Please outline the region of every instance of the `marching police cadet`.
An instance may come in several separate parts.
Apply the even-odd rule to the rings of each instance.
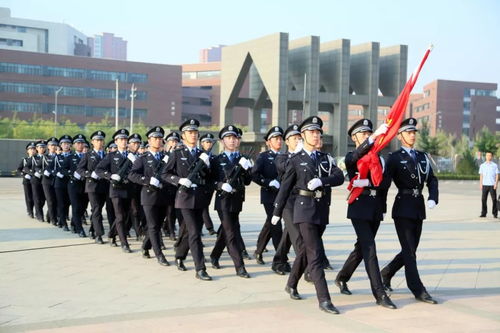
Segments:
[[[216,188],[212,187],[209,192],[208,205],[204,208],[203,213],[203,219],[205,227],[209,233],[209,235],[215,235],[216,233],[214,229],[214,225],[209,213],[209,206],[215,189]],[[200,144],[201,148],[204,152],[208,154],[212,161],[215,159],[215,155],[212,154],[211,150],[215,142],[215,137],[211,133],[207,133],[200,137]]]
[[[387,188],[390,184],[390,180],[381,183],[379,187],[375,187],[370,184],[369,173],[366,179],[356,179],[352,182],[354,187],[363,187],[363,192],[354,202],[348,205],[347,218],[351,219],[357,238],[354,249],[349,256],[337,276],[335,282],[342,294],[351,295],[351,291],[348,288],[347,283],[362,260],[365,264],[365,268],[369,278],[372,291],[378,305],[395,310],[397,308],[387,295],[382,284],[376,250],[375,237],[386,209],[386,198]],[[387,124],[382,124],[373,134],[373,125],[369,119],[361,119],[353,124],[348,131],[349,137],[354,141],[356,149],[345,156],[345,164],[349,178],[353,179],[358,174],[357,161],[369,152],[376,139],[387,131]]]
[[[128,129],[120,129],[113,134],[113,138],[117,146],[117,150],[106,155],[104,159],[97,165],[95,172],[101,178],[105,178],[110,182],[109,191],[109,195],[112,201],[115,217],[114,222],[109,235],[111,246],[117,246],[116,239],[117,233],[120,240],[122,251],[126,253],[132,253],[126,235],[125,225],[130,209],[129,181],[127,177],[131,167],[132,160],[134,160],[133,154],[129,154],[127,150],[127,141],[129,134]]]
[[[141,186],[140,198],[146,219],[147,223],[147,234],[142,245],[142,254],[144,258],[150,258],[149,249],[153,248],[157,260],[160,265],[169,266],[169,264],[162,252],[161,230],[161,226],[166,214],[166,206],[167,192],[160,180],[161,170],[164,165],[162,149],[164,132],[163,127],[157,126],[150,129],[146,134],[149,144],[148,152],[140,156],[136,159],[128,176],[129,180]]]
[[[239,214],[241,212],[243,203],[245,199],[245,187],[251,183],[251,170],[252,164],[250,160],[240,155],[237,150],[238,144],[238,134],[234,125],[226,125],[219,133],[219,138],[224,147],[224,151],[216,157],[212,164],[212,168],[217,191],[215,202],[215,208],[219,215],[221,222],[221,227],[218,235],[217,244],[223,239],[223,244],[215,245],[211,255],[212,266],[217,269],[221,268],[218,262],[224,245],[227,245],[228,252],[232,259],[236,270],[236,274],[240,277],[246,278],[250,277],[245,268],[237,235],[240,231]]]
[[[88,195],[91,207],[91,220],[96,244],[104,244],[102,237],[104,233],[102,210],[106,201],[108,184],[106,180],[99,177],[95,171],[99,162],[103,160],[105,156],[104,149],[104,141],[106,134],[102,131],[98,130],[91,134],[91,139],[93,150],[85,154],[78,164],[77,172],[85,181],[85,191]]]
[[[321,238],[329,219],[329,199],[325,194],[325,188],[343,184],[344,178],[342,171],[336,166],[331,156],[315,150],[322,133],[322,120],[315,115],[304,120],[299,128],[304,143],[303,149],[290,158],[275,203],[274,215],[271,222],[275,225],[282,216],[284,208],[291,193],[296,193],[296,198],[294,204],[293,222],[298,225],[304,245],[298,252],[285,289],[292,299],[302,299],[297,290],[297,283],[308,265],[310,274],[315,286],[320,309],[328,313],[339,314],[338,310],[332,304],[325,277],[323,266],[324,250]]]
[[[426,217],[424,198],[422,191],[425,184],[430,192],[427,202],[428,209],[432,209],[438,204],[438,181],[434,174],[426,153],[413,149],[416,140],[417,122],[415,118],[409,118],[402,121],[397,136],[402,145],[400,149],[390,154],[387,161],[385,172],[385,176],[391,178],[398,189],[392,209],[392,214],[402,251],[389,263],[381,270],[382,280],[387,290],[392,291],[390,283],[392,278],[400,268],[405,267],[405,274],[408,287],[414,295],[417,300],[432,304],[438,304],[427,291],[420,279],[416,261],[416,252],[421,236],[423,221]]]
[[[67,184],[68,188],[68,193],[71,206],[72,215],[71,220],[71,228],[73,232],[78,234],[81,237],[86,237],[86,233],[83,229],[82,222],[84,198],[84,193],[85,185],[84,180],[77,170],[78,165],[84,154],[83,150],[86,139],[83,134],[79,134],[72,138],[75,151],[71,153],[64,159],[60,172],[67,176],[69,180]]]
[[[29,169],[28,164],[30,163],[31,157],[35,155],[36,151],[35,146],[35,142],[29,142],[26,147],[26,152],[27,156],[22,159],[16,171],[21,174],[23,178],[23,183],[22,181],[24,191],[27,213],[29,217],[34,218],[33,211],[34,205],[32,189],[30,180],[31,176],[29,173]]]
[[[69,199],[68,190],[68,182],[69,178],[63,169],[65,160],[70,154],[71,144],[73,140],[71,136],[67,135],[64,135],[59,138],[59,144],[62,150],[60,154],[56,155],[55,160],[55,170],[56,176],[54,186],[56,194],[57,208],[58,220],[58,224],[59,228],[63,228],[64,231],[69,231],[67,224],[68,211],[70,203]]]
[[[275,254],[272,265],[272,270],[279,275],[285,275],[286,272],[290,272],[291,269],[288,262],[288,254],[291,247],[293,244],[294,252],[298,254],[298,248],[304,245],[297,225],[293,223],[293,209],[295,197],[295,194],[292,193],[289,197],[283,211],[283,218],[285,226],[283,232],[282,237]],[[283,154],[278,154],[275,159],[274,163],[275,163],[278,176],[276,181],[281,182],[283,178],[289,158],[302,149],[302,140],[299,129],[299,125],[293,124],[285,130],[284,135],[285,142],[287,146],[287,152]]]
[[[167,191],[167,199],[166,203],[167,207],[166,217],[164,222],[163,229],[167,238],[168,236],[170,240],[174,241],[176,240],[175,231],[175,224],[176,218],[181,224],[182,217],[179,209],[175,208],[175,198],[177,191],[177,187],[169,183],[165,183],[164,186]],[[164,152],[166,156],[170,156],[176,148],[181,140],[180,134],[174,131],[170,133],[166,136],[166,140],[164,148]]]
[[[58,138],[52,137],[47,140],[48,151],[47,154],[42,157],[42,168],[43,172],[42,181],[42,185],[47,204],[49,218],[47,222],[57,225],[57,202],[55,190],[54,186],[55,178],[55,163],[57,146],[59,145]]]
[[[142,230],[140,225],[141,215],[141,201],[140,203],[142,185],[131,182],[129,185],[131,202],[130,203],[130,210],[129,218],[127,222],[126,230],[129,234],[131,228],[133,227],[136,234],[136,240],[139,240],[139,237],[144,234],[144,230]],[[128,141],[128,148],[129,152],[133,154],[136,158],[141,155],[139,153],[139,148],[142,142],[142,138],[140,134],[134,133],[129,136]]]
[[[183,261],[186,257],[190,249],[195,264],[196,272],[196,278],[203,280],[209,280],[213,279],[206,273],[205,259],[203,253],[203,247],[201,239],[201,231],[203,223],[203,209],[207,204],[207,197],[208,191],[207,182],[210,178],[210,165],[209,156],[196,147],[199,133],[198,131],[199,121],[195,119],[187,119],[180,127],[185,147],[174,150],[170,156],[162,173],[161,179],[166,182],[179,186],[175,200],[175,207],[181,210],[183,221],[188,232],[188,239],[184,237],[182,243],[179,244],[176,251],[176,263],[179,270],[186,270]]]
[[[44,220],[43,207],[45,202],[45,198],[43,190],[42,181],[43,174],[42,165],[43,156],[44,156],[46,148],[46,140],[38,140],[35,145],[37,154],[32,157],[28,165],[30,170],[31,182],[34,203],[35,211],[35,216],[38,221],[43,222]]]
[[[283,129],[278,126],[273,126],[267,133],[264,138],[269,149],[259,154],[252,171],[252,177],[254,182],[261,186],[260,194],[261,202],[264,206],[266,214],[266,219],[258,238],[255,253],[255,257],[258,264],[264,265],[262,254],[270,238],[276,251],[282,236],[282,225],[280,221],[276,225],[272,225],[271,222],[274,206],[273,205],[280,186],[277,176],[278,176],[275,163],[275,159],[278,155],[282,145],[283,133]]]
[[[246,246],[243,239],[241,235],[240,226],[238,223],[237,241],[242,252],[242,258],[250,260],[251,258],[246,250]],[[236,130],[237,134],[237,143],[236,150],[239,151],[243,134],[243,132],[241,128],[237,127]]]
[[[106,183],[106,214],[109,226],[108,236],[112,234],[116,235],[116,231],[114,222],[115,218],[115,215],[112,201],[109,195],[110,184],[109,180],[105,179],[104,180]],[[112,153],[116,151],[117,150],[117,146],[114,140],[110,140],[107,144],[105,149],[106,153],[105,156],[110,153]]]

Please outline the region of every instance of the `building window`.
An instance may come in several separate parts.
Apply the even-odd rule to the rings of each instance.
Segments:
[[[430,96],[430,90],[425,90],[424,93],[424,97],[426,97]]]
[[[4,38],[0,38],[0,45],[10,46],[21,47],[23,46],[23,41],[21,40]]]

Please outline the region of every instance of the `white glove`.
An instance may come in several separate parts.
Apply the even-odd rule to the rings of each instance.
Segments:
[[[41,175],[38,171],[34,173],[34,176],[38,178],[42,177],[41,176]]]
[[[63,178],[64,176],[62,173],[58,172],[57,172],[56,176],[60,178]]]
[[[388,126],[386,123],[382,123],[373,134],[373,136],[377,137],[381,135],[386,133],[388,130]]]
[[[353,181],[353,187],[364,187],[369,186],[369,180],[367,179],[357,179]]]
[[[44,170],[44,174],[46,177],[50,177],[51,174],[50,173],[48,170]]]
[[[112,174],[110,178],[113,180],[117,181],[118,183],[121,179],[120,175],[116,174]]]
[[[192,182],[187,178],[180,178],[178,182],[179,184],[188,188],[190,188],[192,186]]]
[[[307,187],[310,191],[312,191],[321,186],[322,186],[322,183],[320,179],[318,178],[314,178],[308,182]]]
[[[210,167],[210,158],[204,151],[203,153],[199,155],[199,158],[208,166],[206,167]]]
[[[252,167],[252,165],[250,161],[244,157],[241,157],[239,161],[239,164],[244,168],[242,169],[247,170]]]
[[[73,177],[76,178],[78,180],[82,179],[81,178],[80,174],[79,174],[75,171],[74,170]]]
[[[277,188],[275,189],[279,189],[280,188],[280,184],[276,179],[274,180],[273,180],[269,182],[269,186],[272,187],[270,186]]]
[[[233,188],[232,187],[229,183],[223,183],[221,187],[222,190],[229,193],[232,192]]]
[[[133,164],[137,158],[134,153],[129,152],[127,156],[128,160],[129,159]]]
[[[165,155],[163,159],[164,162],[167,163],[168,163],[169,157],[168,155]]]
[[[151,177],[150,180],[150,185],[152,185],[156,187],[159,187],[160,183],[160,182],[157,178],[153,177]]]
[[[99,177],[94,170],[93,172],[92,170],[91,177],[92,178],[96,180],[100,178]]]
[[[292,153],[296,153],[300,152],[303,148],[303,141],[301,140],[300,139],[294,151],[292,151]]]
[[[30,180],[31,178],[32,177],[28,174],[27,173],[24,177],[25,179]]]
[[[428,208],[431,209],[435,208],[437,204],[436,203],[434,200],[428,200],[427,203]]]
[[[271,220],[272,225],[277,225],[277,224],[281,219],[281,217],[277,216],[273,216]]]

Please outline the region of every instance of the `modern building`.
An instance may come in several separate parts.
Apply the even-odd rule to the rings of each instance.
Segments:
[[[415,117],[420,123],[427,121],[431,135],[435,135],[438,130],[453,134],[458,137],[464,135],[473,139],[480,130],[485,126],[494,133],[500,131],[500,99],[497,98],[497,83],[488,83],[442,80],[438,79],[424,86],[422,93],[411,95],[406,115]]]
[[[249,116],[249,132],[244,139],[257,141],[261,139],[265,129],[272,125],[279,125],[283,127],[312,115],[318,115],[325,120],[325,141],[326,149],[334,152],[335,156],[344,156],[350,143],[347,134],[350,105],[359,105],[364,117],[369,118],[376,124],[382,108],[390,108],[406,83],[407,59],[407,46],[399,45],[381,48],[379,43],[373,42],[351,46],[350,40],[344,39],[320,43],[320,36],[310,36],[290,41],[287,33],[277,33],[253,40],[222,48],[220,124],[230,123],[239,115],[235,107],[246,108]],[[246,80],[249,80],[249,97],[244,97],[241,92]]]
[[[11,117],[15,112],[20,119],[32,119],[34,115],[48,119],[54,119],[56,91],[63,87],[58,94],[57,114],[60,121],[68,119],[81,125],[93,121],[99,121],[105,117],[115,118],[116,86],[118,82],[119,119],[129,124],[131,103],[130,98],[132,84],[137,88],[134,103],[134,121],[141,121],[147,125],[180,124],[182,110],[181,73],[181,66],[155,64],[83,57],[57,55],[7,50],[0,50],[0,117]]]
[[[67,24],[11,17],[11,13],[9,8],[0,7],[0,49],[46,53],[66,55],[91,56],[91,51],[87,43],[87,37],[81,32]]]
[[[88,44],[91,50],[92,57],[101,58],[113,59],[118,60],[127,60],[127,41],[123,40],[123,38],[115,36],[111,33],[103,33],[103,34],[88,38]]]
[[[216,62],[220,62],[221,60],[222,48],[226,46],[224,45],[220,45],[216,46],[200,50],[199,57],[199,62],[201,63]]]

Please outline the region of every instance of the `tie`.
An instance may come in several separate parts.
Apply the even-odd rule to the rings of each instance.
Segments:
[[[416,150],[412,149],[410,150],[410,154],[414,162],[416,162],[416,156],[415,151]]]
[[[79,158],[82,158],[82,154],[80,153],[77,154]]]
[[[103,157],[103,153],[104,152],[100,151],[98,153],[100,157],[100,159],[103,159],[104,155]]]
[[[234,162],[235,154],[236,153],[232,152],[229,154],[229,159],[232,164]]]
[[[191,150],[191,154],[194,158],[195,157],[197,152],[196,149],[197,148],[195,148]]]
[[[155,154],[155,158],[156,160],[160,160],[160,156],[159,152],[156,152]]]
[[[127,158],[127,155],[125,151],[122,153],[122,154],[124,158]]]
[[[317,159],[316,152],[312,152],[310,156],[314,163],[315,162],[316,164]]]

